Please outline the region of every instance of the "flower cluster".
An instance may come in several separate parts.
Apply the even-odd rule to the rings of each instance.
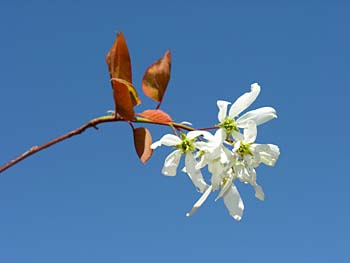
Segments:
[[[257,182],[257,176],[255,168],[262,164],[270,166],[274,166],[280,154],[278,146],[273,144],[259,144],[255,143],[257,135],[257,126],[277,117],[275,109],[271,107],[263,107],[247,112],[239,117],[239,115],[252,104],[260,93],[260,87],[257,83],[251,84],[251,91],[246,93],[241,96],[233,103],[228,111],[229,102],[220,100],[216,102],[219,109],[218,116],[219,123],[216,127],[217,131],[213,134],[206,130],[199,130],[191,131],[186,134],[181,131],[180,136],[172,134],[166,134],[160,140],[153,143],[150,148],[155,149],[162,145],[173,147],[175,150],[166,157],[162,171],[165,176],[175,176],[177,171],[181,156],[185,155],[185,166],[182,171],[188,174],[189,177],[196,188],[202,195],[194,205],[191,211],[186,214],[190,217],[205,201],[211,192],[218,190],[219,194],[217,195],[216,200],[222,198],[231,216],[236,220],[241,220],[243,214],[244,206],[241,198],[235,184],[237,180],[252,186],[255,192],[255,197],[264,201],[264,193],[262,188]],[[211,175],[209,185],[205,180],[201,171],[205,166]]]

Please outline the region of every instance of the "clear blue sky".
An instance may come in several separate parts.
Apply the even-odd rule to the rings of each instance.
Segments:
[[[260,127],[258,142],[279,144],[282,154],[275,168],[258,168],[259,181],[265,190],[266,198],[264,202],[255,199],[252,189],[242,184],[238,186],[246,206],[243,220],[237,223],[228,214],[222,202],[214,202],[214,194],[191,219],[184,216],[199,196],[184,173],[174,178],[163,177],[160,172],[165,157],[170,149],[158,149],[147,165],[141,165],[133,149],[131,129],[124,123],[114,123],[101,126],[99,131],[92,130],[29,158],[0,176],[0,262],[12,263],[71,262],[265,262],[349,262],[350,226],[348,149],[350,88],[348,79],[350,55],[349,19],[348,12],[350,5],[347,1],[78,1],[29,1],[3,0],[0,4],[0,117],[1,121],[0,144],[0,161],[4,162],[32,146],[64,133],[113,108],[113,100],[104,58],[113,41],[117,31],[124,31],[132,58],[134,82],[139,90],[144,69],[169,48],[173,55],[172,77],[162,108],[179,121],[188,120],[198,127],[214,125],[217,121],[216,99],[233,101],[242,93],[248,91],[251,83],[259,82],[263,90],[253,107],[274,106],[280,118]],[[155,140],[170,130],[150,126]],[[144,104],[139,107],[139,111],[156,105],[141,95]]]

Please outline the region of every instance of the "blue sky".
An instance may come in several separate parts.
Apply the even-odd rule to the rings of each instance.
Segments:
[[[258,168],[258,180],[264,188],[266,197],[264,202],[255,199],[253,191],[245,185],[238,184],[246,208],[242,222],[235,222],[228,214],[222,202],[214,202],[214,194],[191,219],[184,216],[199,196],[184,173],[172,178],[163,177],[160,172],[165,157],[171,149],[158,149],[146,165],[142,165],[134,152],[130,128],[124,122],[101,125],[99,131],[92,130],[29,158],[0,175],[0,262],[211,262],[215,261],[238,262],[348,262],[349,228],[348,224],[350,217],[348,187],[350,181],[347,168],[349,142],[348,105],[350,96],[348,84],[349,66],[349,4],[345,1],[61,1],[30,1],[3,0],[0,4],[0,115],[1,119],[0,160],[4,162],[34,145],[43,143],[113,109],[113,100],[104,58],[118,31],[124,32],[132,59],[134,82],[139,90],[144,69],[168,49],[172,50],[173,59],[171,80],[162,106],[176,121],[189,120],[197,127],[210,126],[217,123],[216,99],[233,101],[249,89],[251,83],[259,82],[263,90],[252,108],[271,106],[276,108],[280,118],[260,127],[257,142],[279,144],[282,154],[275,168]],[[149,127],[155,140],[170,130],[163,128]],[[139,111],[156,106],[141,94],[142,104]]]

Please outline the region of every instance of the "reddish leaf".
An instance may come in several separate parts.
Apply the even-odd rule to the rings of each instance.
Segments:
[[[113,91],[114,89],[114,85],[116,85],[116,83],[120,83],[126,86],[127,86],[128,90],[129,91],[133,106],[139,105],[141,102],[141,101],[138,96],[137,92],[133,85],[129,82],[122,79],[117,78],[113,78],[111,79]]]
[[[127,120],[132,120],[134,117],[134,113],[133,106],[134,106],[132,98],[130,94],[128,86],[125,83],[118,81],[113,80],[112,82],[113,92],[115,104],[116,110],[115,108],[116,113],[120,115],[122,117]]]
[[[168,114],[161,110],[157,109],[155,110],[147,110],[137,115],[155,122],[162,123],[169,123],[173,122],[173,120]]]
[[[142,127],[134,129],[133,128],[134,139],[134,143],[136,151],[142,163],[146,163],[151,156],[153,151],[150,147],[152,143],[152,139],[150,131],[146,128]]]
[[[146,71],[143,77],[142,84],[142,88],[145,95],[158,102],[158,108],[162,100],[165,92],[170,78],[171,64],[171,55],[170,50],[167,50],[163,57],[150,66]]]
[[[116,37],[116,39],[113,45],[106,56],[106,60],[111,78],[119,78],[127,81],[131,83],[132,83],[132,78],[131,63],[128,48],[124,37],[122,33],[118,33]]]
[[[114,99],[116,108],[116,112],[120,114],[124,118],[130,120],[133,118],[134,114],[132,107],[141,103],[135,88],[134,88],[132,84],[132,80],[131,63],[127,45],[124,37],[122,33],[118,33],[115,41],[113,45],[106,56],[106,60],[111,78],[111,82],[114,93]],[[130,94],[128,96],[125,91],[125,86]],[[132,106],[130,108],[130,102]]]

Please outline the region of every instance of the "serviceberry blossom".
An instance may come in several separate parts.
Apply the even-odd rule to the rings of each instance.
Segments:
[[[224,201],[224,203],[230,214],[234,219],[239,220],[242,218],[244,207],[241,197],[236,187],[233,183],[234,175],[230,164],[234,159],[234,153],[224,146],[225,137],[226,137],[225,133],[222,129],[218,129],[214,135],[207,133],[203,134],[205,141],[198,142],[197,145],[199,152],[200,160],[195,168],[200,169],[207,165],[208,167],[208,171],[212,174],[210,187],[206,190],[199,200],[195,203],[191,211],[185,215],[191,216],[204,202],[212,191],[221,189],[216,199],[217,200],[222,197]]]
[[[175,147],[175,150],[166,157],[162,171],[163,175],[170,176],[175,176],[182,155],[185,155],[185,171],[189,176],[195,186],[199,192],[204,192],[208,186],[205,182],[201,173],[196,167],[197,163],[193,154],[196,149],[197,144],[196,139],[203,134],[204,131],[191,131],[186,135],[181,132],[181,137],[171,134],[167,134],[162,137],[159,141],[154,142],[151,146],[152,149],[156,149],[158,147],[162,145]]]
[[[269,166],[274,166],[280,154],[278,146],[273,144],[259,144],[255,143],[257,135],[257,126],[277,117],[276,111],[271,107],[263,107],[247,112],[239,117],[239,115],[252,104],[260,93],[260,87],[257,83],[251,84],[251,91],[244,94],[234,101],[227,115],[227,108],[230,103],[222,100],[216,101],[219,108],[218,118],[220,123],[214,127],[218,130],[213,134],[205,130],[191,131],[186,135],[181,132],[181,137],[170,134],[165,135],[158,141],[152,144],[150,148],[154,149],[161,145],[171,146],[176,149],[166,157],[162,171],[163,175],[175,175],[181,156],[185,154],[185,168],[182,170],[187,173],[195,186],[202,194],[191,210],[185,215],[189,216],[193,215],[202,205],[213,191],[220,191],[215,200],[222,198],[229,213],[235,220],[240,221],[243,215],[244,205],[234,181],[252,185],[255,191],[255,197],[263,201],[265,197],[262,187],[257,182],[257,174],[255,169],[262,163]],[[206,183],[201,170],[206,167],[210,175],[209,184]]]
[[[200,169],[207,165],[208,166],[208,170],[212,175],[210,180],[211,184],[198,201],[194,205],[191,211],[185,215],[191,216],[204,202],[212,191],[221,190],[215,200],[217,200],[222,197],[226,207],[232,217],[237,220],[241,220],[244,208],[243,202],[237,189],[233,182],[235,176],[232,169],[231,164],[235,157],[232,151],[231,151],[224,146],[225,137],[226,137],[225,133],[222,129],[218,129],[214,135],[207,133],[203,135],[205,142],[198,142],[197,146],[199,150],[200,160],[195,168]]]
[[[256,179],[256,172],[254,168],[258,166],[261,163],[263,163],[270,166],[274,165],[279,156],[279,150],[278,146],[271,144],[255,144],[257,133],[257,129],[256,125],[254,121],[250,120],[244,130],[242,139],[238,140],[234,143],[234,147],[232,151],[238,155],[238,159],[236,162],[235,169],[237,177],[242,182],[251,184],[255,191],[255,195],[259,200],[264,200],[264,193],[261,187],[257,184]]]
[[[218,126],[225,130],[228,136],[233,135],[231,136],[235,138],[239,137],[239,128],[246,128],[249,121],[252,120],[258,125],[262,124],[272,119],[277,117],[275,109],[271,107],[264,107],[254,110],[248,112],[237,118],[237,116],[251,105],[255,100],[259,94],[261,89],[257,83],[251,84],[251,91],[244,94],[237,99],[232,105],[227,116],[227,107],[231,103],[223,100],[217,100],[217,105],[219,109],[218,116],[219,124]]]
[[[257,135],[257,127],[254,121],[249,121],[247,126],[244,130],[243,136],[242,140],[235,141],[233,150],[232,151],[238,154],[241,159],[245,162],[247,166],[252,167],[256,167],[262,163],[269,166],[274,166],[279,156],[280,152],[278,146],[273,144],[256,144],[254,143],[256,139]]]

